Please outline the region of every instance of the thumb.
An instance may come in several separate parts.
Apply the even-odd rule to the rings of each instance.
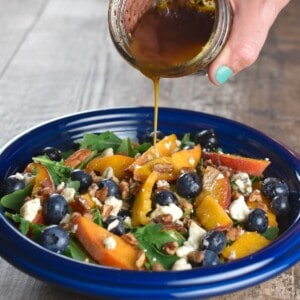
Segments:
[[[255,62],[258,57],[265,42],[269,31],[277,16],[281,10],[289,1],[287,0],[264,0],[266,1],[258,0],[245,1],[235,0],[231,0],[231,2],[233,13],[233,22],[229,38],[224,48],[214,61],[210,65],[208,71],[208,75],[211,82],[217,85],[224,84],[228,79]]]

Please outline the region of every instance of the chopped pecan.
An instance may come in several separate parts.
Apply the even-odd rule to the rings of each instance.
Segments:
[[[142,251],[139,251],[138,256],[137,254],[136,267],[139,269],[143,269],[144,267],[144,265],[146,261],[146,256],[144,250],[140,250]]]
[[[170,255],[174,255],[176,253],[176,249],[177,250],[179,245],[177,245],[179,244],[175,241],[171,242],[167,242],[167,243],[163,245],[162,249],[166,254]]]
[[[166,163],[156,163],[158,164],[154,164],[153,169],[153,171],[155,171],[159,173],[171,173],[173,171],[173,167],[172,164]]]
[[[169,224],[173,222],[173,216],[170,214],[160,214],[162,215],[158,215],[154,220],[154,222],[159,223],[165,224]]]
[[[201,263],[203,261],[204,257],[203,251],[198,251],[197,250],[190,252],[188,255],[188,261],[190,262],[197,263]]]
[[[152,267],[152,270],[155,271],[164,271],[165,269],[164,268],[160,263],[156,262]]]
[[[248,200],[251,202],[262,202],[262,198],[261,191],[257,189],[255,189],[249,196]]]
[[[241,235],[243,233],[243,229],[239,226],[235,227],[233,227],[229,228],[226,234],[227,240],[234,241],[238,239]]]
[[[119,188],[121,192],[121,195],[122,199],[126,199],[129,198],[130,194],[129,182],[125,180],[122,180],[119,185]]]
[[[99,189],[95,192],[95,196],[98,200],[99,199],[100,202],[104,203],[105,199],[106,200],[108,193],[108,188],[106,187],[102,187],[104,188]]]
[[[88,193],[93,197],[95,197],[96,193],[96,192],[99,188],[97,184],[96,183],[92,183],[88,189]]]
[[[113,206],[105,204],[102,207],[102,217],[104,221],[107,220],[111,213],[113,209]]]
[[[122,235],[121,238],[128,243],[134,246],[137,246],[138,244],[138,242],[135,236],[130,232],[127,233]]]

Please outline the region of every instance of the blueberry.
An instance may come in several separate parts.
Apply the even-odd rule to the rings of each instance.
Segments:
[[[48,147],[44,148],[41,152],[42,155],[46,155],[48,156],[50,160],[55,161],[60,161],[62,157],[62,154],[60,150],[56,148],[52,147]]]
[[[202,185],[200,177],[194,172],[188,172],[183,174],[178,178],[176,186],[177,190],[177,193],[181,196],[188,199],[196,197],[201,191],[202,189]]]
[[[249,231],[255,231],[259,233],[263,233],[267,230],[268,226],[268,220],[266,212],[264,210],[257,208],[256,209],[255,209],[249,214],[246,222],[246,229]]]
[[[177,197],[172,191],[166,190],[159,190],[161,191],[157,191],[154,195],[154,199],[156,203],[162,206],[167,206],[172,203],[178,206],[179,204],[178,198]]]
[[[88,173],[82,170],[76,169],[77,170],[73,170],[71,174],[71,180],[75,181],[79,181],[80,185],[79,190],[79,192],[83,192],[87,190],[88,188],[93,182],[92,176]]]
[[[104,179],[100,181],[99,180],[98,185],[99,189],[107,188],[107,196],[113,196],[120,199],[121,195],[118,184],[113,180],[111,179]]]
[[[10,176],[3,181],[0,190],[0,197],[10,194],[18,190],[24,189],[25,187],[25,183],[24,181],[13,176]]]
[[[266,197],[270,198],[271,199],[276,196],[288,196],[289,192],[288,185],[281,179],[274,177],[266,177],[262,182],[262,190]]]
[[[42,232],[40,238],[40,244],[47,249],[54,252],[59,253],[63,253],[66,249],[69,244],[69,236],[67,232],[64,229],[57,225],[51,225],[53,226],[46,227]]]
[[[108,231],[109,231],[115,234],[120,236],[124,234],[126,230],[123,222],[121,217],[119,216],[110,216],[104,223],[104,224]]]
[[[210,231],[208,231],[204,236],[201,243],[202,249],[210,250],[216,253],[221,253],[225,246],[227,242],[227,240],[226,236],[223,232],[214,230]]]
[[[61,195],[59,194],[53,194],[48,197],[44,203],[43,207],[43,211],[47,224],[59,224],[59,223],[63,218],[66,215],[68,206],[66,199]]]
[[[118,217],[119,217],[123,220],[124,220],[128,217],[130,217],[130,211],[126,209],[121,209],[118,213]]]
[[[202,263],[203,266],[214,266],[219,265],[220,261],[218,254],[216,252],[209,250],[205,250],[203,251],[204,257]]]
[[[153,144],[154,138],[154,132],[148,132],[143,136],[142,141],[143,142],[149,143]],[[157,131],[156,134],[156,140],[159,141],[163,139],[165,135],[160,131]]]
[[[290,206],[289,202],[288,197],[280,195],[276,196],[271,200],[271,209],[274,213],[277,216],[281,216],[287,214],[290,210]]]
[[[213,129],[209,129],[205,130],[202,130],[202,131],[195,134],[193,138],[193,139],[196,144],[200,144],[203,149],[207,151],[215,151],[217,150],[219,146],[219,142],[217,137]]]

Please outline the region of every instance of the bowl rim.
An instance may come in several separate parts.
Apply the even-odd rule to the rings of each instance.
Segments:
[[[300,217],[289,227],[288,232],[283,233],[279,238],[264,249],[252,255],[218,267],[221,271],[217,275],[214,268],[202,268],[185,271],[172,271],[158,272],[121,270],[97,265],[89,265],[48,251],[21,234],[1,212],[0,217],[0,241],[6,243],[6,247],[0,247],[0,254],[10,263],[24,272],[33,276],[64,287],[68,289],[94,295],[118,296],[119,299],[134,296],[137,300],[140,295],[144,300],[146,290],[150,298],[163,296],[163,300],[173,295],[189,299],[197,297],[204,297],[215,296],[249,287],[271,278],[284,271],[300,260],[299,248],[300,244]],[[86,116],[102,113],[112,114],[118,112],[130,111],[137,112],[144,111],[152,113],[153,107],[142,106],[138,107],[124,107],[115,108],[93,109],[61,116],[39,124],[30,128],[19,134],[4,145],[0,150],[0,163],[2,154],[10,148],[17,141],[46,126],[61,122],[66,122],[70,119],[81,119]],[[233,120],[205,113],[175,108],[160,107],[159,112],[165,112],[193,114],[211,119],[213,121],[224,122],[232,126],[236,126],[261,137],[283,152],[297,167],[297,171],[300,175],[300,155],[276,140],[253,128]],[[121,285],[117,289],[108,278],[117,278],[113,281]],[[27,250],[20,254],[20,249],[16,248],[16,244]],[[83,269],[85,274],[90,274],[87,279],[80,273]],[[3,233],[12,233],[12,237]],[[222,288],[218,285],[222,280]],[[51,264],[57,265],[56,270]],[[72,273],[67,267],[72,268]],[[48,261],[44,261],[46,255]],[[137,289],[136,283],[140,284]],[[32,256],[33,252],[37,254]]]

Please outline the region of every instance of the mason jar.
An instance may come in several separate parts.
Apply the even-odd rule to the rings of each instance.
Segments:
[[[164,78],[179,77],[196,73],[205,74],[208,66],[216,57],[222,49],[229,35],[232,21],[232,12],[229,0],[110,0],[109,4],[108,19],[109,29],[112,40],[118,51],[127,62],[150,78]],[[209,13],[212,20],[212,24],[202,26],[198,25],[198,11],[202,14]],[[193,40],[204,34],[204,30],[206,38],[204,43],[201,47],[195,48],[189,52],[189,42],[192,48]],[[138,38],[138,46],[135,45]],[[175,36],[174,42],[171,38]],[[190,12],[191,16],[187,16]]]

